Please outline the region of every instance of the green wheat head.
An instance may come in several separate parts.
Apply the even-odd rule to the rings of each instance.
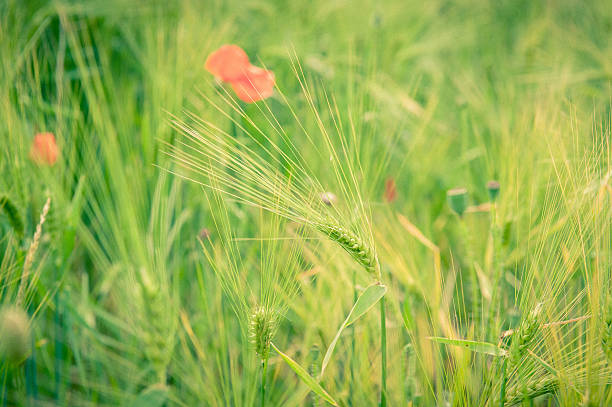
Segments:
[[[318,229],[332,240],[336,242],[346,251],[352,256],[354,260],[362,266],[367,272],[380,278],[380,270],[378,260],[373,248],[369,247],[357,234],[343,227],[330,223],[319,226]]]
[[[535,307],[528,315],[526,319],[522,323],[518,329],[513,335],[510,350],[510,358],[511,366],[517,367],[522,358],[526,355],[529,348],[536,336],[540,325],[539,318],[543,304],[539,303]]]
[[[278,322],[277,316],[274,311],[264,306],[258,306],[252,312],[249,319],[249,339],[258,357],[262,360],[267,360],[269,355],[270,345],[276,331]]]

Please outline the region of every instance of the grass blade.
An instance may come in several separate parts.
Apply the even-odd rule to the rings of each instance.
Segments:
[[[287,355],[282,352],[278,349],[274,343],[271,343],[271,346],[311,390],[333,406],[338,406],[337,402],[333,399],[321,385],[301,366]]]
[[[491,343],[460,339],[451,339],[439,337],[429,337],[428,339],[432,340],[436,342],[449,345],[460,346],[470,350],[474,352],[492,355],[497,357],[502,356],[506,356],[507,351],[501,348],[496,345]]]
[[[330,344],[323,359],[320,376],[321,378],[330,359],[337,342],[345,328],[349,326],[370,310],[385,294],[387,290],[386,286],[379,283],[375,283],[366,288],[366,290],[359,296],[348,315]]]
[[[151,386],[150,386],[142,391],[131,404],[131,407],[161,407],[166,401],[168,397],[168,389],[165,385],[161,384],[156,384]]]

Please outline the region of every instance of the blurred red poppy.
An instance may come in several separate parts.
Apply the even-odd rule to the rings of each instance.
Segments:
[[[205,68],[214,75],[223,81],[228,82],[239,79],[244,76],[246,71],[250,65],[249,58],[243,49],[235,45],[223,45],[217,50],[210,54],[205,63]]]
[[[387,178],[385,182],[385,185],[384,198],[386,202],[390,203],[396,200],[397,196],[396,184],[394,179],[392,178]]]
[[[273,93],[275,80],[274,74],[270,71],[251,65],[247,70],[245,75],[239,79],[231,82],[232,87],[238,97],[244,102],[251,103],[270,97]]]
[[[30,158],[36,163],[40,165],[46,165],[50,166],[54,165],[57,160],[59,152],[54,135],[49,132],[45,132],[36,134],[32,143],[30,154]]]
[[[224,45],[210,55],[205,64],[206,69],[222,81],[230,83],[238,98],[247,103],[252,103],[270,97],[273,93],[275,81],[274,75],[271,71],[251,65],[247,54],[239,47],[235,45]]]

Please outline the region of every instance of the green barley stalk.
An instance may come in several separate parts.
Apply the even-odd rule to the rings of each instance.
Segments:
[[[520,387],[515,387],[508,389],[508,393],[505,402],[500,406],[511,406],[519,404],[527,400],[531,401],[537,397],[547,394],[554,393],[558,387],[558,380],[554,378],[549,377],[547,378],[542,378],[536,381],[520,385]]]
[[[165,384],[167,376],[167,367],[170,361],[173,344],[173,335],[171,335],[167,321],[167,308],[168,302],[163,293],[160,289],[152,284],[141,284],[142,303],[144,310],[144,315],[145,319],[142,324],[144,345],[144,353],[153,367],[159,383]]]
[[[535,338],[539,330],[540,315],[542,308],[542,303],[538,303],[521,324],[519,328],[512,333],[512,340],[508,354],[502,364],[502,374],[500,396],[500,406],[505,405],[507,398],[508,367],[512,370],[517,370],[520,366],[522,359],[528,354],[528,350]]]
[[[244,272],[238,244],[239,239],[233,235],[228,208],[223,196],[214,190],[211,194],[206,194],[210,208],[220,247],[215,247],[211,241],[201,241],[203,250],[232,306],[241,324],[247,320],[246,328],[249,341],[261,365],[261,378],[260,395],[261,407],[266,405],[267,370],[271,344],[277,330],[279,322],[287,310],[289,300],[297,294],[298,290],[297,274],[300,269],[299,263],[301,255],[300,243],[302,230],[294,231],[296,237],[288,240],[279,239],[279,235],[283,232],[285,224],[280,217],[273,215],[269,218],[264,217],[262,212],[260,219],[260,237],[251,239],[261,252],[261,264],[259,276],[259,287],[255,287]],[[249,298],[257,298],[256,303],[249,305]],[[221,249],[221,260],[214,255]]]
[[[266,379],[268,362],[270,350],[270,345],[276,331],[278,323],[278,317],[274,311],[264,306],[257,306],[251,315],[249,321],[249,338],[254,348],[257,355],[261,361],[262,372],[261,381],[261,406],[265,407]]]
[[[186,112],[186,120],[173,118],[171,123],[182,136],[175,145],[167,145],[165,151],[181,169],[168,171],[213,190],[221,192],[227,197],[265,210],[314,229],[339,245],[368,273],[378,282],[382,277],[372,235],[369,212],[360,194],[359,169],[355,164],[360,162],[350,144],[357,135],[344,133],[338,108],[325,94],[323,103],[327,104],[332,120],[332,130],[328,129],[319,113],[312,93],[301,76],[301,67],[294,68],[318,130],[314,134],[306,131],[302,120],[284,99],[293,117],[311,145],[325,157],[329,157],[329,163],[347,206],[328,205],[320,198],[328,191],[316,178],[308,163],[265,102],[256,105],[261,113],[266,118],[269,129],[263,130],[236,104],[228,97],[223,97],[223,104],[232,107],[232,113],[228,114],[210,98],[202,96],[239,131],[247,137],[248,142],[233,136],[214,124],[190,112]],[[381,333],[381,405],[386,406],[386,326],[385,303],[381,300],[380,311]],[[292,168],[289,176],[280,171],[284,168]],[[282,146],[274,140],[283,140]],[[249,131],[242,123],[248,123]]]

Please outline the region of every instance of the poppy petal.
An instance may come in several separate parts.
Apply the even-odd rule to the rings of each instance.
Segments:
[[[227,82],[236,80],[245,75],[245,71],[250,67],[249,59],[244,50],[238,46],[234,45],[224,45],[209,55],[205,63],[205,68],[211,73],[222,80]]]
[[[237,80],[231,82],[232,87],[239,99],[247,103],[251,103],[270,97],[273,93],[275,81],[274,74],[270,71],[251,65],[246,71],[245,75]]]
[[[35,163],[50,166],[54,165],[57,160],[59,152],[53,133],[46,132],[36,134],[32,143],[30,154],[30,157]]]

